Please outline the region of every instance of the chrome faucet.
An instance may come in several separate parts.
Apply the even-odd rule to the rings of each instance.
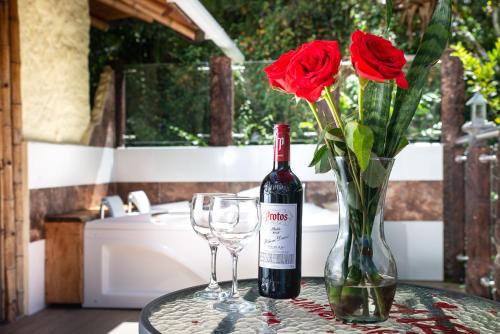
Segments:
[[[117,217],[124,216],[126,215],[125,211],[123,207],[124,206],[123,202],[119,196],[115,195],[113,196],[107,196],[102,198],[101,200],[100,209],[100,213],[101,219],[105,218],[105,208],[107,208],[109,213],[111,217]]]

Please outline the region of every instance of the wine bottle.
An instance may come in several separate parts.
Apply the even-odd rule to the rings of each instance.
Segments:
[[[285,124],[275,124],[274,129],[274,158],[273,169],[264,179],[261,185],[260,194],[262,221],[259,237],[259,261],[258,280],[259,292],[261,296],[278,299],[296,298],[300,292],[301,270],[301,262],[302,206],[303,192],[300,180],[292,172],[290,168],[290,127]]]

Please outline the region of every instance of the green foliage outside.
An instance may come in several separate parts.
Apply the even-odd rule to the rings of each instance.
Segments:
[[[133,65],[127,66],[126,75],[127,132],[128,136],[127,144],[139,146],[166,145],[207,145],[207,138],[210,130],[209,117],[209,83],[207,63],[177,65],[167,64]],[[235,144],[264,144],[272,142],[272,132],[269,131],[276,122],[281,121],[291,124],[291,135],[296,143],[314,143],[316,134],[312,121],[312,116],[306,104],[293,103],[293,98],[270,90],[262,70],[270,62],[246,62],[235,67],[233,72],[235,92],[235,111],[233,129]]]
[[[457,5],[455,9],[455,20],[454,33],[456,37],[454,45],[451,46],[455,50],[454,55],[460,58],[464,66],[467,89],[467,97],[471,97],[476,92],[481,92],[489,104],[488,117],[500,124],[500,27],[500,3],[496,0],[483,0],[479,1],[471,1],[469,6]],[[466,2],[462,0],[457,2],[461,3]]]
[[[498,114],[500,110],[499,80],[498,76],[500,57],[500,37],[499,37],[494,48],[486,53],[486,57],[482,58],[477,56],[467,50],[461,42],[452,47],[455,49],[454,55],[460,58],[463,64],[467,81],[468,92],[470,96],[475,92],[479,92],[484,96],[488,103],[490,108],[490,117],[495,118],[496,122],[500,124],[500,118]]]
[[[208,71],[204,70],[205,66],[195,64],[191,65],[178,66],[174,64],[146,64],[127,66],[125,72],[126,83],[127,139],[128,144],[139,146],[166,145],[205,145],[203,138],[197,138],[196,133],[208,133],[209,129],[209,90]]]
[[[263,68],[271,62],[246,62],[234,70],[235,96],[234,132],[237,134],[234,139],[236,144],[262,144],[271,143],[273,139],[271,129],[276,122],[284,122],[290,124],[292,141],[296,143],[314,143],[316,134],[313,124],[314,118],[305,103],[297,103],[294,97],[270,90]]]
[[[235,69],[235,112],[234,131],[236,144],[265,143],[270,141],[272,124],[278,121],[285,121],[291,123],[294,142],[309,142],[312,138],[309,133],[314,132],[312,116],[304,103],[290,103],[291,97],[272,91],[268,86],[261,69],[271,60],[302,43],[315,39],[338,39],[346,55],[352,31],[359,28],[382,34],[385,18],[384,6],[377,1],[341,0],[256,1],[238,0],[202,0],[205,6],[235,41],[246,57],[247,62],[241,67]],[[206,69],[200,72],[211,56],[222,53],[212,42],[192,43],[184,39],[170,29],[156,23],[150,24],[130,19],[115,23],[108,32],[91,29],[91,43],[90,64],[92,96],[103,66],[109,63],[127,68],[128,133],[137,136],[130,144],[167,144],[171,145],[186,144],[203,145],[207,139],[197,135],[209,133],[208,114],[208,79]],[[473,54],[477,54],[477,45],[490,50],[496,39],[491,16],[494,9],[493,2],[485,0],[456,0],[454,6],[453,43],[461,42]],[[439,71],[436,67],[429,79],[430,85],[426,92],[410,127],[408,135],[411,140],[439,140]],[[412,38],[406,36],[406,27],[399,23],[400,13],[396,11],[393,19],[391,39],[408,54],[415,54],[420,38],[419,19],[416,15]],[[356,86],[349,80],[342,89],[341,106],[346,112],[356,104]],[[141,72],[148,81],[141,82]]]

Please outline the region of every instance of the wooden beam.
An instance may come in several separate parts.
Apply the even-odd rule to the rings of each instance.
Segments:
[[[441,92],[442,96],[441,109],[442,132],[441,141],[443,145],[443,211],[444,233],[444,265],[445,277],[454,282],[464,282],[464,263],[457,260],[457,255],[463,255],[465,251],[465,218],[464,165],[456,162],[454,157],[464,155],[464,148],[455,145],[455,141],[461,134],[461,127],[464,122],[465,90],[465,85],[463,77],[464,70],[461,61],[456,57],[451,56],[452,49],[447,49],[443,55],[441,66]]]
[[[95,28],[105,32],[109,30],[109,24],[103,20],[100,19],[93,16],[90,17],[91,21],[91,26]]]
[[[142,20],[150,23],[154,22],[152,17],[140,12],[132,7],[131,7],[123,2],[118,0],[97,0],[97,1],[106,5],[112,8]]]
[[[224,56],[219,56],[210,58],[210,144],[214,146],[227,146],[232,144],[232,129],[234,104],[233,83],[231,64],[231,59]]]
[[[199,29],[195,22],[189,17],[186,15],[182,9],[180,9],[178,5],[174,3],[168,2],[167,5],[167,9],[168,11],[164,14],[169,14],[172,18],[182,22],[183,21],[185,25],[189,26],[196,29]],[[141,0],[144,1],[149,1],[147,0]]]
[[[151,7],[144,5],[144,1],[134,0],[120,0],[129,6],[146,15],[152,17],[156,21],[176,31],[186,37],[194,41],[198,41],[205,36],[200,35],[200,32],[189,27],[173,19],[167,15],[162,15],[160,12],[156,11]]]
[[[115,141],[117,147],[125,147],[126,122],[126,85],[124,71],[123,66],[115,66],[115,98],[116,136],[116,143]]]
[[[135,2],[145,7],[146,7],[155,12],[162,15],[168,12],[167,4],[165,0],[165,2],[161,4],[155,1],[145,0],[136,0],[132,2]]]

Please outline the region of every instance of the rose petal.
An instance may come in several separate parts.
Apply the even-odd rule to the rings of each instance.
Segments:
[[[286,71],[285,80],[294,92],[296,96],[306,99],[311,102],[315,102],[321,95],[323,88],[333,84],[340,67],[341,57],[337,41],[328,41],[319,40],[301,45],[292,56]]]
[[[267,75],[270,85],[274,87],[282,90],[289,93],[294,93],[290,86],[288,84],[285,79],[286,74],[286,70],[292,57],[296,50],[291,50],[281,56],[274,62],[265,68],[264,67],[264,71]]]
[[[396,83],[398,86],[399,87],[403,89],[407,89],[409,88],[409,84],[403,72],[401,72],[399,76],[396,79]]]

